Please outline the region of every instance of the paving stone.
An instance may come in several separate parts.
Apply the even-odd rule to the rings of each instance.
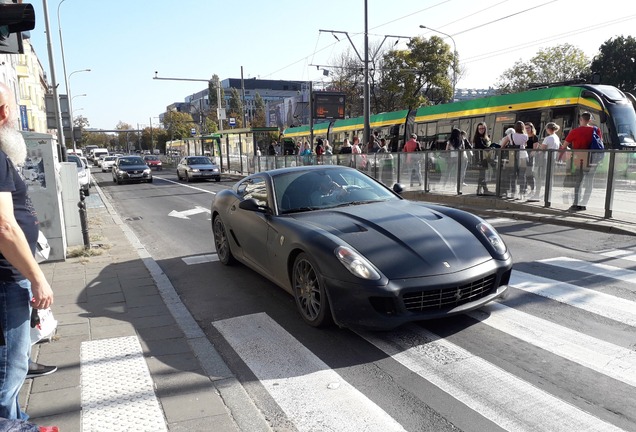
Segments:
[[[161,397],[161,401],[166,417],[169,423],[177,422],[218,415],[228,415],[228,412],[219,395],[215,393],[213,388],[210,384],[210,388],[187,393],[182,393],[170,396]]]
[[[193,353],[182,353],[176,354],[147,357],[146,360],[151,374],[165,375],[181,371],[194,371],[198,370],[201,375],[204,375],[197,358]]]
[[[134,328],[129,322],[123,322],[117,325],[101,326],[91,327],[92,340],[113,338],[117,337],[132,336],[136,336],[136,332]]]
[[[27,413],[32,417],[37,418],[54,416],[71,412],[80,412],[81,408],[81,400],[79,386],[75,391],[71,391],[67,388],[63,389],[31,394],[27,408]]]
[[[218,416],[203,417],[196,419],[173,423],[168,423],[168,428],[170,432],[182,432],[203,431],[226,432],[234,432],[240,430],[236,424],[234,423],[229,415],[216,415]]]

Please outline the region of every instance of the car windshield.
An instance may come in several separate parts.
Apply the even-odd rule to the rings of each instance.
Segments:
[[[307,170],[282,173],[272,178],[279,211],[281,214],[302,211],[349,206],[391,200],[399,200],[400,198],[380,183],[356,170],[343,168],[342,169]]]
[[[212,164],[212,163],[209,158],[205,157],[195,157],[193,158],[189,158],[188,161],[188,165],[195,165]]]
[[[105,161],[113,161],[117,159],[117,157],[115,156],[109,156],[104,158]]]
[[[146,156],[145,155],[144,160],[148,160],[153,161],[159,160],[160,159],[156,156]]]
[[[143,160],[141,158],[137,157],[135,158],[120,158],[119,164],[123,166],[141,165],[145,164]]]

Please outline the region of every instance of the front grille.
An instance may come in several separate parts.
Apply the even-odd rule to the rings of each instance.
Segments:
[[[496,275],[494,274],[463,285],[452,287],[407,293],[401,296],[406,310],[413,312],[440,311],[449,310],[460,305],[480,299],[490,294],[495,288],[494,284]]]

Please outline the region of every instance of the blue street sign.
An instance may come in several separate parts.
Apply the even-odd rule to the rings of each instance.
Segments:
[[[229,119],[229,125],[233,127],[236,125],[236,119],[231,117]]]

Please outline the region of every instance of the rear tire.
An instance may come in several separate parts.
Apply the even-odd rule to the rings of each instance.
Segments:
[[[333,325],[333,319],[327,295],[322,280],[317,271],[318,270],[307,253],[301,253],[296,258],[293,266],[292,275],[292,288],[294,297],[296,301],[297,308],[303,320],[312,327],[327,327]]]
[[[227,232],[220,216],[216,216],[213,221],[212,227],[216,252],[220,262],[225,265],[230,265],[235,264],[236,260],[231,251]]]

